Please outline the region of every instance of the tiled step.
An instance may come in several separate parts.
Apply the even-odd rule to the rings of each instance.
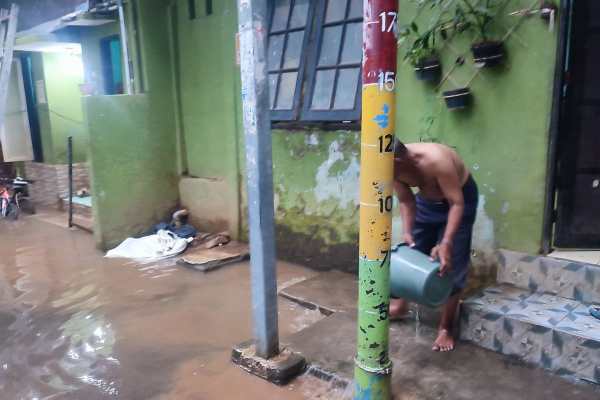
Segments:
[[[589,314],[590,303],[546,293],[533,293],[528,289],[502,283],[493,286],[476,296],[464,302],[461,306],[461,339],[468,340],[487,348],[518,357],[565,375],[572,376],[600,385],[600,322]],[[527,270],[534,281],[545,274],[537,275],[543,268],[537,271]],[[525,261],[519,261],[525,269]],[[568,289],[565,294],[573,294]],[[547,279],[541,279],[542,284]]]
[[[525,254],[506,250],[500,250],[498,261],[498,272],[497,279],[498,283],[506,283],[531,292],[547,293],[562,297],[590,303],[595,302],[600,302],[600,266],[549,257]]]

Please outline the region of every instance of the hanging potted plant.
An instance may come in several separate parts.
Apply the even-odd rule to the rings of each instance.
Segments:
[[[442,92],[446,105],[449,110],[453,110],[460,109],[468,107],[471,103],[471,96],[470,89],[467,87],[449,91]]]
[[[421,33],[417,24],[414,21],[411,25],[403,26],[404,30],[399,35],[398,42],[400,46],[408,37],[415,37],[412,47],[406,52],[405,59],[413,65],[418,80],[423,81],[429,81],[437,79],[441,73],[441,64],[435,46],[436,36],[439,32],[442,38],[446,39],[446,32],[442,30],[443,24],[437,23],[429,27],[425,32]]]
[[[454,10],[454,17],[452,21],[452,26],[460,33],[469,30],[475,31],[478,35],[479,41],[470,47],[477,67],[493,67],[499,64],[504,54],[503,42],[491,40],[489,33],[489,26],[494,17],[491,10],[494,6],[492,0],[477,0],[473,4],[471,0],[459,0]]]
[[[442,95],[444,98],[448,109],[451,110],[460,109],[468,107],[471,103],[471,95],[469,87],[464,87],[462,88],[443,92]],[[456,61],[457,65],[461,65],[464,63],[464,59],[461,55]]]

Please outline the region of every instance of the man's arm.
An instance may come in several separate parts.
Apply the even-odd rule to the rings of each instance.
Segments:
[[[414,240],[412,237],[412,233],[414,222],[416,215],[416,202],[413,193],[408,185],[394,178],[393,184],[399,201],[402,220],[403,231],[402,238],[403,241],[412,247],[415,245]]]
[[[437,180],[445,197],[448,201],[450,206],[446,227],[443,239],[441,243],[433,249],[431,254],[432,258],[439,257],[442,266],[441,271],[442,276],[451,268],[451,248],[453,244],[455,235],[461,223],[464,211],[464,199],[462,191],[462,186],[455,167],[451,161],[448,161],[436,166],[435,171]]]

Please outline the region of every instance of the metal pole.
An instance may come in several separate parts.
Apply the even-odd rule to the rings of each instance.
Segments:
[[[397,59],[397,22],[398,0],[364,0],[363,51],[363,100],[361,144],[361,192],[360,215],[359,270],[358,348],[355,360],[355,399],[391,399],[391,378],[392,364],[388,356],[390,283],[389,263],[392,232],[393,176],[393,149],[395,125],[395,90]]]
[[[132,94],[131,76],[129,55],[128,48],[128,44],[127,33],[125,23],[123,4],[123,0],[118,0],[118,9],[120,25],[122,49],[123,56],[125,69],[126,94]]]
[[[246,153],[251,265],[252,296],[254,323],[254,343],[259,357],[268,358],[279,353],[278,325],[276,269],[274,238],[274,213],[270,111],[265,27],[266,15],[266,0],[238,0],[238,8],[243,114]]]
[[[3,51],[0,55],[1,59],[0,78],[0,127],[4,126],[4,119],[10,78],[13,59],[13,52],[19,14],[19,6],[12,3],[7,27],[2,29],[2,36],[0,40],[3,44]],[[6,18],[6,14],[2,13],[3,17]],[[3,26],[5,22],[0,22]],[[6,38],[3,34],[6,33]]]
[[[69,217],[68,224],[69,228],[73,227],[73,161],[72,140],[72,136],[68,136],[68,166],[69,188]]]

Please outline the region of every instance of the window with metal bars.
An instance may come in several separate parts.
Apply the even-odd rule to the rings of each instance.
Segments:
[[[271,117],[272,121],[356,121],[360,120],[361,98],[359,89],[361,82],[362,43],[362,0],[273,0],[269,12],[269,49],[268,53]]]

